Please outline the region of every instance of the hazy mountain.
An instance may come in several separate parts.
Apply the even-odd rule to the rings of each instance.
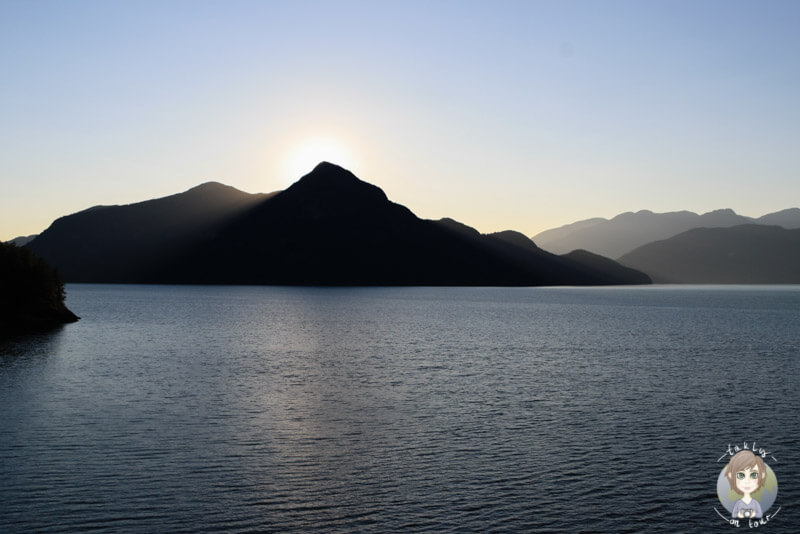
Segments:
[[[780,226],[787,229],[791,229],[800,228],[800,208],[792,208],[765,215],[755,220],[760,224]]]
[[[63,277],[69,282],[133,282],[151,279],[164,262],[173,260],[216,233],[225,224],[272,195],[266,194],[249,194],[216,182],[209,182],[175,195],[124,206],[97,206],[59,219],[29,244],[29,248],[58,267]]]
[[[781,227],[749,224],[725,228],[697,228],[667,239],[647,244],[620,258],[620,263],[645,272],[657,283],[694,283],[795,284],[800,283],[800,229],[786,229]]]
[[[330,285],[505,285],[649,283],[647,276],[627,269],[612,273],[571,258],[562,258],[539,249],[529,240],[516,243],[482,234],[453,220],[429,221],[418,219],[409,209],[389,201],[383,191],[335,165],[323,163],[286,190],[268,197],[257,198],[219,184],[208,184],[178,195],[129,206],[92,209],[59,220],[29,245],[60,268],[68,281],[124,281],[147,282]]]
[[[608,257],[617,258],[637,247],[653,241],[668,238],[695,227],[723,227],[749,223],[753,220],[739,215],[729,209],[714,211],[700,215],[687,211],[663,213],[656,213],[646,210],[623,213],[609,220],[603,219],[592,219],[540,233],[532,238],[539,246],[554,253],[561,254],[577,249],[583,249]]]
[[[27,236],[20,236],[6,242],[9,244],[13,244],[19,247],[22,247],[26,245],[36,238],[38,234]]]
[[[552,252],[559,253],[569,252],[579,247],[576,247],[566,250],[566,245],[561,247],[560,242],[568,239],[571,234],[584,230],[604,222],[608,222],[608,219],[596,217],[571,223],[557,228],[547,230],[535,235],[532,239]]]

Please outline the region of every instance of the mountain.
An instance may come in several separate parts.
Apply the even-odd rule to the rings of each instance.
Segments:
[[[283,192],[257,198],[216,183],[173,196],[128,206],[97,208],[60,219],[28,246],[61,268],[67,281],[327,285],[574,285],[632,283],[650,283],[646,275],[625,269],[612,274],[572,258],[559,257],[539,249],[528,239],[517,243],[480,233],[453,220],[431,221],[419,219],[408,208],[391,202],[380,188],[362,181],[341,167],[324,162]],[[203,199],[202,210],[193,198]],[[230,199],[222,203],[218,197]]]
[[[20,236],[13,239],[7,242],[9,244],[13,244],[19,247],[23,247],[32,241],[37,237],[37,233],[33,235],[25,236]]]
[[[626,267],[611,259],[582,250],[575,250],[569,253],[559,256],[562,260],[579,264],[595,273],[599,273],[603,277],[609,281],[626,279],[633,280],[638,284],[648,284],[652,282],[645,273]],[[537,246],[531,239],[516,231],[504,231],[487,235],[491,238],[504,241],[517,247],[531,251],[536,251],[540,254],[549,254]]]
[[[0,243],[0,336],[13,335],[22,332],[49,328],[57,325],[77,321],[78,317],[66,308],[63,282],[56,271],[43,260],[28,250],[9,244]]]
[[[668,238],[693,228],[704,227],[727,227],[751,223],[781,226],[788,229],[800,228],[800,209],[792,208],[762,216],[755,219],[739,215],[729,209],[722,209],[700,215],[687,211],[663,213],[655,213],[645,210],[634,213],[628,212],[619,215],[610,220],[602,218],[588,219],[539,233],[532,239],[543,248],[554,253],[561,254],[577,249],[584,249],[613,258],[617,258],[639,246],[655,241]]]
[[[602,273],[610,279],[624,279],[637,278],[641,280],[640,285],[653,282],[649,275],[643,271],[628,267],[618,262],[602,256],[583,250],[578,249],[562,256],[570,260],[578,262],[589,267],[595,271]]]
[[[791,229],[800,228],[800,208],[791,208],[785,210],[765,215],[756,220],[759,224],[780,226],[784,228]]]
[[[658,283],[730,283],[753,284],[800,284],[800,229],[787,229],[775,226],[749,224],[726,228],[696,228],[667,239],[647,244],[621,257],[619,263],[646,272]]]
[[[561,254],[578,249],[584,249],[603,256],[617,258],[639,246],[650,242],[667,238],[696,227],[724,227],[750,223],[752,219],[737,214],[729,209],[714,211],[700,215],[687,211],[663,213],[656,213],[646,210],[623,213],[610,220],[604,219],[591,219],[540,233],[533,238],[541,247],[554,253]]]
[[[584,230],[604,222],[608,222],[608,219],[596,217],[571,223],[557,228],[547,230],[535,235],[532,239],[552,252],[557,253],[562,253],[570,251],[580,247],[569,248],[569,245],[560,245],[561,241],[568,239],[571,234]]]
[[[221,231],[218,237],[205,243],[173,269],[173,278],[198,282],[335,285],[531,285],[629,283],[631,278],[611,280],[579,263],[563,259],[540,250],[530,251],[481,235],[477,231],[454,221],[428,221],[417,218],[408,208],[391,202],[380,188],[362,181],[348,171],[329,163],[321,163],[313,171],[267,202],[261,204]]]
[[[157,272],[164,261],[172,261],[218,231],[220,227],[271,196],[267,194],[249,194],[216,182],[208,182],[182,193],[158,199],[122,206],[97,206],[59,219],[29,244],[28,248],[56,265],[65,279],[71,282],[138,282],[158,279]]]

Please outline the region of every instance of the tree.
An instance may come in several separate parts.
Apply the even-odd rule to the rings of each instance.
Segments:
[[[25,248],[20,248],[13,244],[0,243],[0,331],[13,332],[34,328],[44,328],[64,323],[77,321],[78,317],[66,308],[64,283],[57,271],[46,262]]]

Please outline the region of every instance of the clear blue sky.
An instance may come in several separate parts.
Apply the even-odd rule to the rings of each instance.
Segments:
[[[405,1],[315,2],[173,1],[0,1],[0,240],[42,231],[56,218],[98,204],[123,204],[172,194],[213,179],[253,193],[285,189],[321,157],[339,162],[424,218],[452,217],[486,232],[514,228],[529,235],[580,219],[642,209],[707,211],[727,207],[752,217],[800,204],[800,1],[552,1],[493,2]]]

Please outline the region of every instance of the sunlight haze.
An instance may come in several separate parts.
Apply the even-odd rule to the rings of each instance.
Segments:
[[[43,231],[56,218],[100,204],[124,204],[175,194],[212,179],[252,193],[284,190],[323,159],[342,165],[424,219],[450,217],[485,232],[513,229],[528,235],[586,218],[639,210],[704,212],[727,207],[752,217],[800,205],[800,104],[800,4],[791,1],[529,2],[280,2],[132,1],[31,2],[7,0],[0,4],[0,241]]]

